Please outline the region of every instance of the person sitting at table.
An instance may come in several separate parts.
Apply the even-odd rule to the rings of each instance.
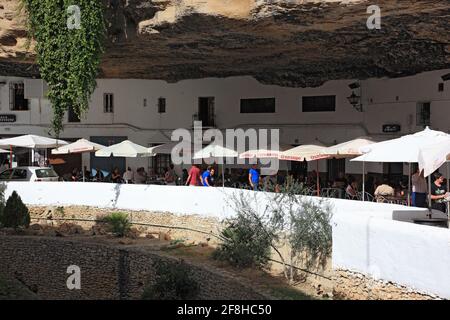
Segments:
[[[103,181],[104,177],[104,175],[102,171],[98,168],[94,168],[96,169],[93,169],[93,181],[95,181],[99,182]]]
[[[446,211],[446,199],[449,195],[449,194],[444,183],[444,178],[442,174],[438,172],[436,172],[433,176],[434,180],[435,181],[431,183],[431,200],[432,206],[431,204],[432,209],[438,210],[445,213]]]
[[[165,183],[168,185],[176,185],[176,181],[177,177],[174,169],[174,165],[172,164],[170,164],[169,168],[166,169],[165,176],[164,175]]]
[[[393,197],[395,194],[395,190],[389,184],[389,182],[387,178],[383,179],[383,183],[377,187],[374,193],[374,195],[377,200],[377,202],[383,202],[383,198],[386,197]]]
[[[134,179],[134,173],[129,166],[123,175],[123,181],[128,184],[133,183]]]
[[[113,171],[111,177],[112,184],[113,183],[122,183],[122,178],[118,168],[116,167]]]
[[[346,193],[347,197],[353,200],[354,199],[357,197],[357,182],[353,178],[349,178],[349,183],[346,189]]]
[[[141,167],[137,169],[136,174],[134,177],[134,182],[137,184],[145,184],[147,180],[147,173],[146,173],[144,168],[142,167]]]
[[[78,181],[79,181],[80,174],[79,173],[78,168],[74,168],[72,171],[71,177],[71,181],[75,182]]]

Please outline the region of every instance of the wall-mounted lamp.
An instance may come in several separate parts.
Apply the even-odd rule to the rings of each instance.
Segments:
[[[360,81],[359,80],[357,81],[349,84],[348,87],[352,90],[352,94],[348,97],[347,98],[349,102],[354,108],[356,110],[359,112],[363,112],[362,99],[362,89]]]
[[[363,110],[363,108],[361,102],[361,97],[355,94],[354,90],[351,95],[348,97],[347,98],[349,102],[357,111],[362,112]]]

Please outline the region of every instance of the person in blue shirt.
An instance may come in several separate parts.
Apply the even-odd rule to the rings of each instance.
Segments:
[[[212,184],[214,173],[214,168],[210,166],[209,165],[207,169],[202,175],[202,182],[203,186],[208,187],[209,187],[213,186],[213,182]]]
[[[249,171],[249,181],[250,185],[254,191],[258,191],[258,188],[260,180],[260,175],[257,169],[257,165],[255,164],[253,164],[251,169]]]

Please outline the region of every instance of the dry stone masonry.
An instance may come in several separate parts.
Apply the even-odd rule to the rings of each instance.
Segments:
[[[0,235],[0,272],[6,276],[18,280],[42,299],[140,299],[145,286],[155,280],[155,271],[153,267],[153,262],[163,260],[170,263],[178,260],[163,253],[144,249],[139,247],[116,245],[89,241],[84,239],[26,236]],[[192,278],[198,282],[200,287],[199,299],[266,299],[270,297],[255,290],[241,279],[237,279],[222,270],[216,270],[211,267],[206,268],[189,262]],[[81,290],[68,290],[67,285],[67,280],[69,276],[66,269],[72,265],[79,266],[81,271]]]

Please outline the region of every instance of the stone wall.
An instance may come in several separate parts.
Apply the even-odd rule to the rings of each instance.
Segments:
[[[360,273],[352,272],[345,270],[335,270],[333,278],[334,287],[333,292],[333,297],[337,299],[364,300],[427,300],[438,299],[438,297],[416,292],[412,289],[401,286],[391,282],[383,281],[370,278]]]
[[[90,239],[25,236],[0,236],[0,273],[18,280],[43,299],[139,299],[146,285],[155,280],[154,262],[162,260],[175,262],[179,260],[163,253],[143,247],[116,245],[108,243],[94,242]],[[266,299],[271,297],[257,291],[247,282],[223,271],[210,267],[206,267],[188,262],[192,276],[200,285],[199,299]],[[78,265],[81,270],[81,290],[67,290],[67,267],[71,265]]]
[[[84,206],[68,206],[62,207],[50,206],[46,207],[40,206],[29,206],[32,223],[37,223],[47,225],[57,226],[67,222],[76,224],[80,226],[85,230],[91,230],[98,220],[114,211],[120,211],[128,214],[134,224],[133,226],[141,233],[156,233],[163,232],[169,235],[171,239],[184,239],[186,243],[193,242],[197,243],[202,242],[209,242],[210,245],[219,242],[215,236],[220,233],[221,223],[215,218],[192,215],[177,215],[166,212],[133,211],[104,209]]]

